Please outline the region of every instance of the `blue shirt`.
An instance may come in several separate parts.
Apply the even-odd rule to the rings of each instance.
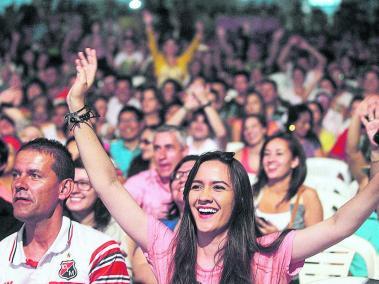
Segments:
[[[124,176],[126,176],[132,160],[133,160],[133,158],[140,154],[141,150],[137,147],[136,149],[132,150],[128,149],[125,145],[123,140],[122,139],[119,139],[112,141],[110,147],[110,154],[116,165],[122,172]]]

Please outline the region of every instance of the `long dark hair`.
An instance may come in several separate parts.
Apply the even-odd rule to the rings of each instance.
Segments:
[[[260,168],[258,174],[257,181],[253,187],[253,192],[256,197],[258,195],[262,188],[266,186],[268,182],[268,178],[265,171],[263,167],[263,162],[264,152],[267,146],[272,140],[277,139],[282,139],[286,141],[290,150],[292,154],[293,158],[298,158],[299,162],[298,166],[293,169],[291,176],[290,183],[288,191],[286,195],[282,201],[289,201],[292,197],[296,195],[300,187],[303,183],[305,179],[307,171],[306,164],[306,157],[303,149],[301,145],[297,139],[292,135],[288,133],[278,133],[266,139],[260,154]]]
[[[282,232],[278,238],[271,244],[267,246],[263,246],[258,243],[256,239],[259,236],[256,227],[252,192],[248,176],[242,164],[233,158],[234,153],[217,151],[203,154],[199,157],[191,171],[186,182],[184,192],[185,207],[182,220],[176,238],[172,244],[172,249],[175,250],[173,259],[170,266],[171,279],[171,283],[179,284],[188,283],[192,284],[197,283],[196,278],[197,242],[197,230],[194,218],[191,212],[188,198],[192,183],[198,171],[201,164],[207,161],[216,160],[227,165],[234,193],[234,208],[228,224],[227,240],[224,246],[220,248],[217,254],[219,257],[218,263],[223,265],[223,268],[220,283],[229,284],[251,283],[253,276],[251,272],[251,262],[255,252],[269,253],[274,251],[278,248],[288,231]]]

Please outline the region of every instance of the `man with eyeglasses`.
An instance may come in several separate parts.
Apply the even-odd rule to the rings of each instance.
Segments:
[[[113,141],[110,146],[110,154],[117,167],[121,170],[122,174],[126,177],[132,160],[140,154],[139,141],[141,132],[143,128],[143,113],[135,107],[131,106],[126,106],[121,109],[118,118],[117,130],[119,138]]]
[[[118,243],[107,236],[93,229],[73,221],[63,216],[63,208],[65,200],[69,197],[74,187],[74,165],[70,155],[66,148],[57,141],[40,138],[23,145],[16,155],[13,171],[12,194],[13,215],[25,224],[18,232],[11,235],[0,242],[0,283],[95,283],[104,283],[112,280],[115,283],[130,283],[126,264]],[[80,187],[87,186],[81,183]]]

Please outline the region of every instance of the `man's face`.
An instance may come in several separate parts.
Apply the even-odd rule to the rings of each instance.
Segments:
[[[266,104],[271,104],[275,102],[277,100],[278,96],[274,86],[270,83],[262,83],[260,87],[260,91]]]
[[[122,104],[126,104],[129,100],[132,94],[131,93],[131,87],[128,80],[121,80],[117,82],[115,92],[117,97]]]
[[[128,111],[122,113],[119,118],[118,127],[120,135],[121,138],[126,141],[132,141],[139,138],[140,133],[141,129],[141,122],[139,122],[137,117],[134,112],[130,112]]]
[[[13,175],[14,179],[12,183],[13,209],[14,216],[18,219],[24,222],[37,222],[51,217],[55,211],[60,201],[60,196],[59,192],[61,188],[61,183],[52,168],[55,159],[50,155],[31,150],[23,150],[16,155],[15,164],[13,170]]]
[[[175,167],[179,161],[183,158],[186,153],[186,148],[181,145],[175,133],[173,132],[161,132],[156,134],[153,141],[154,155],[153,157],[157,168],[157,171],[161,178],[169,178]]]

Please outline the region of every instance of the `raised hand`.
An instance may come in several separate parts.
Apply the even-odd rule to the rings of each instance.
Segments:
[[[76,68],[77,74],[75,81],[70,90],[67,97],[67,103],[69,107],[71,112],[76,111],[84,106],[85,98],[85,92],[93,85],[95,78],[97,67],[97,60],[96,53],[95,49],[86,48],[84,53],[79,51],[78,57],[75,61]]]
[[[153,22],[153,16],[149,11],[145,10],[144,12],[143,10],[143,20],[146,26],[151,26]]]
[[[379,129],[379,96],[375,95],[374,96],[370,96],[366,98],[362,101],[358,107],[358,113],[361,119],[361,121],[364,125],[366,129],[366,132],[371,143],[371,147],[375,149],[379,149],[379,145],[374,141],[375,135]]]

